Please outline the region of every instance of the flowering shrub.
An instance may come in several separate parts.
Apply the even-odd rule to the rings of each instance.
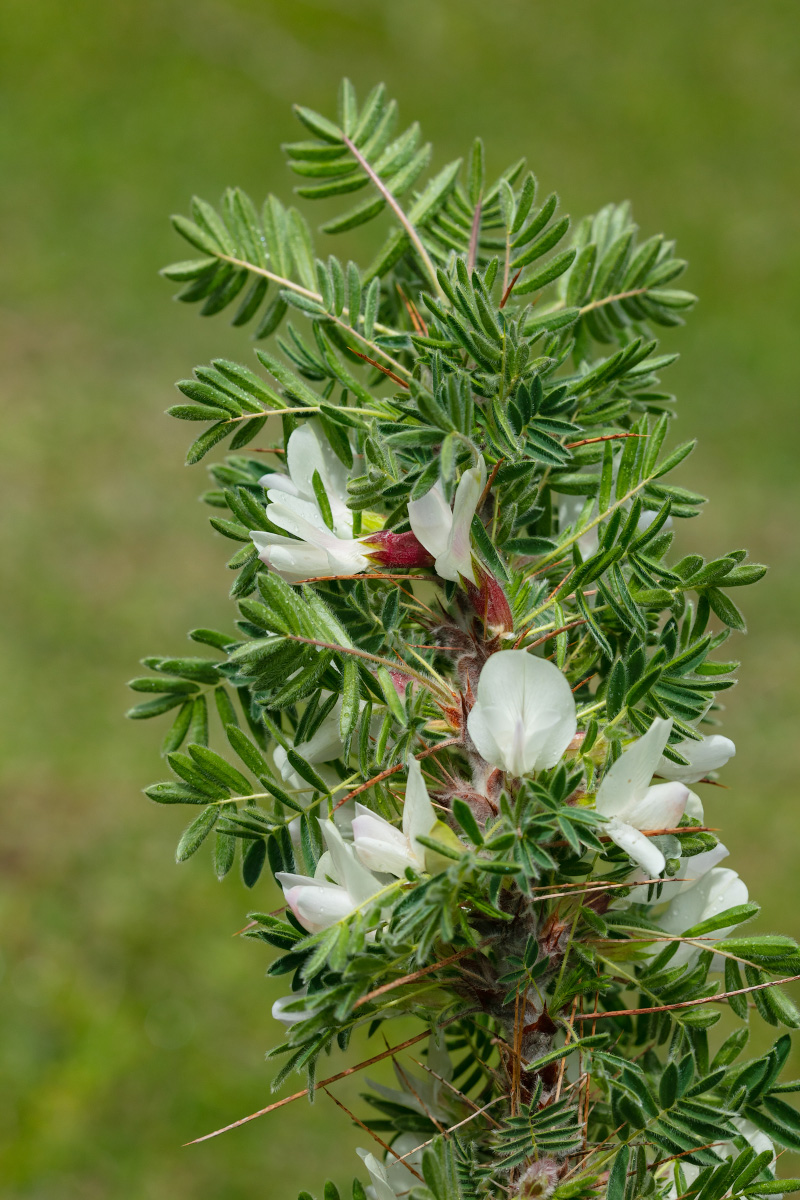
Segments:
[[[710,561],[671,551],[677,524],[698,514],[704,497],[668,479],[695,443],[666,448],[674,401],[658,380],[676,356],[659,353],[653,329],[680,325],[694,298],[673,285],[686,266],[663,236],[640,238],[627,205],[611,205],[572,226],[521,161],[487,181],[481,144],[424,180],[432,153],[415,124],[398,134],[395,105],[378,86],[361,105],[345,81],[336,121],[298,107],[307,138],[285,147],[302,198],[327,200],[359,191],[366,197],[321,227],[332,236],[389,216],[389,230],[368,268],[317,255],[304,216],[270,195],[260,212],[239,189],[226,192],[219,212],[199,199],[173,224],[199,256],[164,271],[207,316],[236,305],[233,325],[253,324],[260,370],[218,358],[181,383],[173,417],[204,424],[187,457],[194,464],[227,438],[230,454],[210,466],[212,528],[240,545],[230,560],[237,613],[230,632],[198,627],[189,634],[206,656],[144,659],[151,674],[130,684],[149,697],[130,716],[175,714],[162,746],[172,777],[145,790],[155,802],[198,807],[177,848],[180,862],[211,842],[215,874],[222,880],[239,857],[244,884],[254,889],[266,864],[286,899],[279,915],[253,911],[245,935],[275,950],[269,972],[286,978],[287,994],[272,1010],[286,1030],[274,1086],[302,1070],[307,1087],[263,1111],[336,1084],[343,1071],[325,1057],[364,1029],[375,1051],[344,1074],[391,1057],[399,1086],[370,1085],[362,1115],[364,1184],[354,1181],[353,1198],[450,1200],[491,1197],[591,1198],[764,1196],[800,1188],[800,1180],[775,1181],[776,1148],[800,1149],[800,1118],[783,1097],[800,1084],[779,1082],[790,1039],[747,1059],[749,1016],[794,1029],[800,1017],[779,983],[800,975],[800,951],[791,938],[739,929],[759,914],[711,827],[720,820],[713,792],[695,793],[735,752],[717,726],[717,694],[732,686],[737,664],[718,655],[745,620],[729,594],[765,572],[736,549]],[[419,1032],[398,1041],[387,1023],[411,1017]],[[209,748],[209,699],[219,718]]]

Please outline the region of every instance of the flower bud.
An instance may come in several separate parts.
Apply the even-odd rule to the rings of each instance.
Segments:
[[[499,582],[483,566],[477,566],[478,587],[467,580],[466,588],[469,599],[476,613],[483,621],[488,630],[494,634],[511,633],[514,627],[513,618],[507,598]]]
[[[433,557],[418,540],[413,532],[396,533],[384,530],[380,530],[363,539],[364,544],[368,557],[384,566],[407,567],[432,567],[434,562]],[[379,549],[369,549],[376,545]]]
[[[518,1200],[548,1200],[554,1191],[558,1180],[559,1172],[559,1164],[554,1158],[543,1158],[529,1166],[519,1181]]]

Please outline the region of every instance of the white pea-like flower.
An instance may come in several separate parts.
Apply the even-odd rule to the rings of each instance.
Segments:
[[[257,549],[259,558],[289,583],[327,574],[356,574],[365,570],[370,563],[361,540],[353,537],[352,513],[347,507],[347,471],[335,454],[315,421],[309,420],[292,432],[287,444],[286,455],[288,474],[276,472],[265,474],[259,481],[267,490],[267,515],[271,522],[294,537],[257,530],[251,531],[251,538]],[[319,506],[314,488],[315,473],[324,489],[328,500],[333,528],[328,527]]]
[[[577,724],[575,701],[566,677],[553,663],[521,650],[510,650],[494,653],[484,665],[479,678],[476,701],[468,716],[468,732],[478,752],[485,761],[517,777],[555,766],[575,735]]]
[[[412,531],[424,548],[434,557],[436,573],[443,579],[458,582],[462,577],[476,584],[471,547],[471,524],[486,482],[486,466],[481,456],[477,465],[463,472],[456,489],[452,512],[439,483],[435,484],[422,498],[408,502],[408,514]]]
[[[611,767],[603,779],[597,793],[595,810],[610,819],[603,831],[651,877],[659,875],[666,865],[664,853],[641,831],[649,829],[674,828],[684,813],[690,794],[684,783],[672,782],[651,786],[651,782],[672,728],[673,721],[656,718],[648,731],[630,746]]]
[[[408,866],[419,872],[425,869],[425,847],[416,840],[419,835],[428,836],[437,820],[418,761],[410,756],[408,763],[408,776],[402,818],[402,831],[382,817],[358,803],[352,825],[355,852],[363,864],[374,871],[386,873],[401,877]]]
[[[332,821],[319,822],[329,852],[317,867],[317,875],[313,878],[287,872],[277,872],[276,878],[283,890],[287,904],[301,925],[311,933],[320,932],[346,917],[380,890],[382,884],[356,857],[352,847],[344,842],[341,834]]]

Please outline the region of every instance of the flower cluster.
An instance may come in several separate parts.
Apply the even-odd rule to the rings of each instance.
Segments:
[[[520,162],[489,179],[481,146],[423,179],[430,155],[415,125],[395,131],[396,107],[378,87],[362,103],[345,80],[336,119],[298,108],[305,135],[286,149],[304,199],[372,190],[325,227],[342,232],[388,214],[394,223],[368,268],[318,256],[305,218],[272,195],[260,211],[240,190],[227,193],[220,212],[200,200],[175,226],[200,256],[166,270],[215,313],[246,287],[234,324],[259,316],[256,357],[264,373],[219,357],[178,386],[186,400],[169,411],[180,420],[209,422],[188,450],[195,463],[230,436],[232,454],[211,464],[212,528],[235,542],[232,633],[201,627],[190,633],[206,657],[149,657],[133,718],[173,714],[163,747],[171,777],[146,789],[155,802],[193,806],[176,855],[181,863],[209,843],[219,879],[239,861],[244,887],[262,889],[265,870],[281,889],[259,899],[244,934],[277,952],[269,973],[288,977],[273,1011],[285,1034],[276,1084],[303,1069],[310,1094],[342,1077],[319,1078],[326,1054],[372,1039],[365,1062],[392,1059],[399,1087],[370,1082],[357,1123],[373,1142],[360,1152],[372,1200],[413,1197],[550,1200],[721,1200],[779,1194],[774,1145],[800,1150],[800,1126],[778,1077],[789,1050],[788,1036],[741,1062],[751,1018],[795,1029],[800,1015],[780,983],[800,975],[800,949],[791,938],[758,932],[758,908],[727,858],[709,785],[736,750],[719,730],[720,694],[736,682],[726,643],[745,623],[734,597],[766,571],[737,548],[709,560],[673,551],[680,522],[699,513],[705,497],[669,479],[695,443],[669,447],[672,401],[657,378],[672,360],[657,351],[656,327],[677,325],[694,298],[674,285],[685,265],[664,237],[641,238],[627,205],[610,205],[573,226]]]

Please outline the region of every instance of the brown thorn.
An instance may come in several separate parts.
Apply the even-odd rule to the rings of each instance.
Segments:
[[[487,498],[499,470],[505,459],[501,457],[495,464],[484,488],[476,507],[477,512],[482,506]]]
[[[353,1006],[354,1010],[366,1003],[391,990],[410,982],[414,982],[418,979],[438,969],[445,967],[466,956],[479,950],[492,939],[487,938],[474,947],[470,946],[444,959],[431,964],[412,973],[383,985],[363,996]]]
[[[410,1056],[415,1064],[433,1076],[440,1082],[446,1086],[475,1112],[479,1111],[479,1106],[468,1096],[459,1089],[449,1080],[442,1076],[427,1064],[422,1061]],[[500,1123],[487,1114],[485,1114],[491,1125],[496,1128],[501,1128]]]
[[[385,367],[376,360],[365,354],[356,350],[348,346],[348,350],[359,358],[371,364],[385,375],[390,378],[400,386],[408,390],[410,385],[399,376],[386,367]]]
[[[315,1084],[312,1090],[318,1090],[349,1076],[409,1047],[432,1035],[432,1030],[428,1029],[407,1040],[403,1043],[344,1070]],[[240,1119],[211,1133],[192,1140],[184,1145],[198,1144],[238,1127],[308,1095],[310,1089],[306,1087],[300,1091],[275,1102],[261,1110]],[[458,1016],[448,1019],[443,1025],[460,1018],[462,1014]]]
[[[611,1017],[639,1015],[664,1012],[707,1004],[722,1002],[731,997],[793,982],[800,980],[799,974],[730,991],[696,999],[663,1006],[655,1006],[612,1011],[593,1014],[578,1015],[577,1019],[603,1019]]]
[[[493,1105],[509,1098],[507,1095],[502,1095],[489,1101],[483,1108],[479,1109],[463,1120],[448,1128],[446,1132],[448,1135],[464,1125],[475,1119],[478,1115],[483,1115],[488,1108]],[[407,1158],[430,1145],[437,1139],[431,1138],[409,1151],[400,1160]]]
[[[569,1023],[566,1033],[564,1045],[568,1045],[574,1034],[574,1030],[572,1026],[578,1006],[579,997],[577,995],[573,1001],[571,1013],[568,1019]],[[555,1102],[560,1098],[566,1064],[566,1055],[559,1065],[559,1070],[555,1096]]]
[[[522,271],[521,267],[516,273],[508,285],[505,290],[499,306],[500,310],[504,308]]]
[[[400,1077],[401,1081],[413,1095],[419,1103],[426,1115],[444,1136],[447,1136],[447,1132],[442,1123],[438,1120],[415,1088],[408,1076],[399,1063],[393,1058],[393,1064]]]
[[[561,627],[548,632],[547,634],[528,644],[525,648],[526,650],[540,645],[564,632],[586,623],[586,618],[580,618]]]
[[[478,243],[482,214],[482,200],[479,200],[475,208],[472,223],[468,253],[467,266],[467,270],[471,274],[475,267],[477,257]]]
[[[329,1098],[350,1117],[352,1121],[356,1124],[378,1143],[385,1151],[394,1156],[397,1161],[403,1161],[403,1165],[418,1179],[424,1182],[423,1177],[408,1163],[400,1159],[398,1153],[376,1133],[372,1130],[353,1113],[347,1108],[345,1104],[336,1097],[322,1084],[322,1089]]]
[[[235,932],[232,936],[238,936],[248,930],[257,926],[260,922],[256,920],[251,920],[241,929]],[[267,915],[274,917],[278,916],[286,911],[287,905],[284,905],[272,911]]]
[[[616,434],[604,435],[579,440],[572,443],[565,444],[565,449],[571,449],[585,445],[612,440],[616,440],[630,438],[646,438],[650,434],[642,434],[625,432]]]
[[[399,283],[397,283],[396,287],[417,333],[427,336],[428,332],[427,326],[421,316],[415,303],[408,298],[403,291]]]
[[[334,811],[348,801],[371,787],[405,768],[406,764],[401,762],[373,777],[349,793],[334,806]],[[440,742],[420,753],[415,755],[416,759],[420,760],[441,749],[460,743],[460,737],[454,737]]]

